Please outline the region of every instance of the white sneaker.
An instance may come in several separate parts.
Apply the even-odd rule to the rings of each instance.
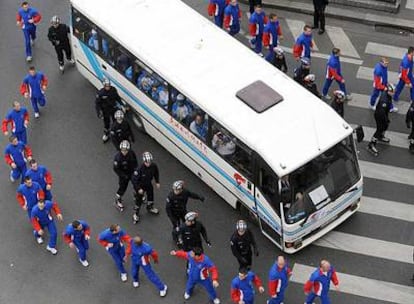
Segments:
[[[161,297],[165,297],[167,293],[168,288],[167,285],[164,285],[164,289],[159,292],[160,296]]]
[[[215,298],[213,301],[214,304],[220,304],[220,299],[219,298]]]
[[[127,274],[125,273],[121,273],[121,280],[122,282],[126,282],[127,280]]]
[[[109,138],[108,135],[104,134],[102,137],[103,142],[107,142]]]
[[[26,59],[27,62],[31,62],[32,60],[32,56],[27,56]]]
[[[56,248],[52,248],[48,246],[47,245],[46,250],[50,252],[54,255],[56,255],[58,251],[57,250]]]
[[[188,293],[185,292],[184,295],[184,299],[187,300],[191,297]]]
[[[326,95],[322,97],[326,100],[331,100],[331,97],[328,95]]]
[[[13,184],[16,180],[13,178],[12,173],[12,172],[10,172],[10,180]]]
[[[376,106],[374,105],[369,104],[369,108],[374,111],[376,110]]]
[[[64,70],[64,65],[59,65],[59,69],[62,73]]]
[[[43,242],[43,238],[41,237],[37,237],[36,240],[38,244],[42,244]]]
[[[390,111],[390,113],[394,113],[398,112],[398,108],[394,106]]]
[[[31,39],[30,43],[32,47],[33,46],[35,45],[35,41]]]
[[[260,52],[260,53],[257,54],[261,57],[264,57],[264,54]]]
[[[40,113],[39,112],[35,112],[34,115],[35,118],[39,118],[40,117]]]
[[[79,258],[80,263],[85,267],[88,267],[89,265],[88,261],[86,260],[80,260]]]
[[[353,96],[350,94],[349,94],[345,96],[345,100],[348,101],[352,100]]]
[[[67,61],[69,62],[69,63],[73,65],[75,64],[75,60],[73,59],[71,59]]]
[[[139,282],[134,281],[133,283],[133,287],[136,288],[140,287],[139,286]]]

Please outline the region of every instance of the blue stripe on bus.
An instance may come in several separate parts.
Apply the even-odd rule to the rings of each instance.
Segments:
[[[213,162],[202,154],[202,153],[185,140],[179,133],[175,132],[173,128],[166,123],[138,98],[115,79],[101,70],[100,65],[93,52],[83,43],[79,41],[81,47],[95,72],[100,79],[103,79],[104,74],[131,99],[136,103],[168,130],[172,134],[212,167],[216,171],[234,186],[239,187],[240,190],[248,199],[258,206],[262,214],[265,214],[269,222],[275,226],[275,230],[280,232],[280,225],[276,222],[269,220],[273,217],[269,213],[258,201],[256,203],[254,196],[244,189],[240,187],[232,177],[227,174]],[[294,231],[284,231],[284,234],[289,235],[294,235],[310,226],[313,223],[308,223]],[[332,209],[330,213],[338,209],[362,191],[362,189],[351,195],[339,205]]]

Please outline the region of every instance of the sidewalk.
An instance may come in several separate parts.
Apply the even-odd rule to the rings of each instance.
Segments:
[[[396,28],[414,33],[414,10],[408,11],[401,5],[400,12],[395,14],[389,13],[384,13],[373,11],[376,13],[371,13],[373,10],[350,7],[340,6],[333,4],[329,4],[326,9],[326,17],[362,23],[370,25],[385,26]],[[263,0],[263,6],[284,10],[313,15],[314,10],[312,0],[307,0],[306,2],[298,0]],[[238,0],[242,3],[248,4],[248,0]]]

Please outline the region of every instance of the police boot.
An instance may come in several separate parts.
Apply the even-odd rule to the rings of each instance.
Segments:
[[[410,152],[414,154],[414,139],[411,139],[410,141],[409,150]]]
[[[115,203],[114,203],[116,208],[121,212],[124,211],[124,207],[125,208],[123,204],[122,199],[120,195],[116,194],[116,196]]]
[[[133,215],[133,224],[137,224],[139,222],[140,218],[139,211],[139,207]]]
[[[107,129],[104,129],[104,133],[102,137],[103,142],[105,143],[109,140],[108,131]]]
[[[376,140],[374,141],[373,139],[368,145],[368,151],[372,153],[373,154],[375,155],[373,156],[378,156],[379,153],[377,149],[376,148]]]
[[[154,203],[152,202],[148,202],[147,207],[147,211],[152,214],[157,215],[159,214],[159,210],[158,209],[154,207]]]

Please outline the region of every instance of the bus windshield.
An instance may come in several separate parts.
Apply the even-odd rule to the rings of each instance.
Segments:
[[[312,213],[322,208],[326,205],[335,200],[359,180],[360,174],[352,135],[351,135],[292,173],[285,179],[290,186],[289,194],[284,196],[283,203],[287,224],[293,224],[307,217]]]

